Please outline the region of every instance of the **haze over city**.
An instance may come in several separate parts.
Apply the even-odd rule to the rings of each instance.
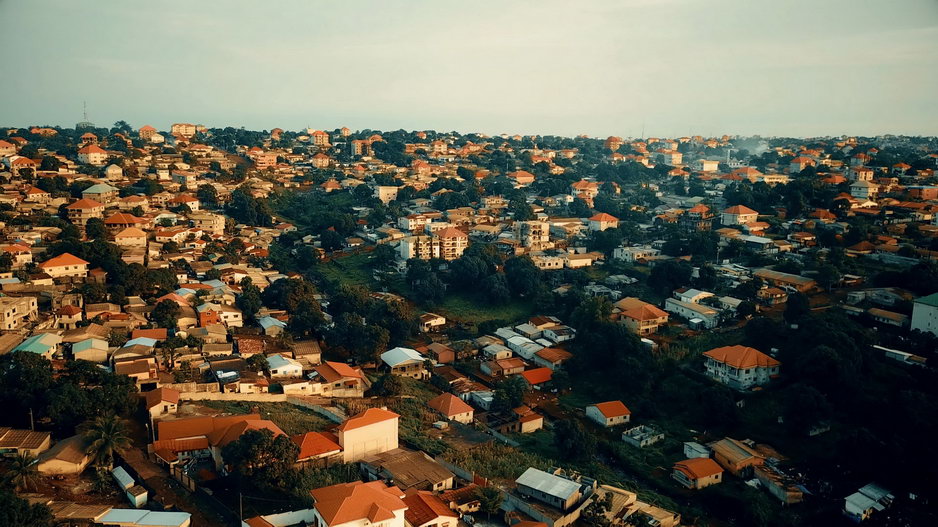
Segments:
[[[162,126],[183,118],[210,126],[299,129],[303,127],[456,130],[464,132],[576,135],[670,136],[723,134],[801,136],[856,134],[935,134],[938,121],[938,3],[930,0],[877,1],[745,1],[637,0],[594,2],[545,1],[444,3],[427,1],[343,2],[206,2],[170,1],[145,4],[110,0],[90,3],[39,0],[0,2],[0,16],[8,22],[0,36],[10,74],[0,86],[6,124],[72,125],[81,118],[82,101],[87,101],[91,120],[108,124],[119,119]]]

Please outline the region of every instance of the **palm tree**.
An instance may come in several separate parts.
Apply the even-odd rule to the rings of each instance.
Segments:
[[[7,476],[17,490],[23,489],[28,490],[35,486],[39,479],[39,475],[36,463],[36,458],[26,451],[18,454],[8,463]]]
[[[94,420],[86,422],[82,427],[84,436],[89,444],[89,453],[94,459],[96,465],[110,470],[113,466],[114,456],[124,452],[132,445],[124,422],[116,415],[97,416]]]

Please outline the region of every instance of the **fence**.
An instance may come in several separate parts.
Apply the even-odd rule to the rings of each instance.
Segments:
[[[293,405],[312,410],[313,411],[331,421],[337,423],[343,423],[347,418],[340,408],[334,407],[327,408],[297,397],[290,396],[286,396],[286,401]]]
[[[229,392],[223,393],[201,392],[190,392],[188,393],[180,393],[180,399],[194,401],[206,400],[217,401],[238,401],[261,402],[284,402],[288,400],[288,396],[284,394],[256,393],[237,393]]]
[[[191,393],[202,392],[221,392],[218,383],[200,383],[191,382],[187,383],[162,384],[163,388],[169,388],[174,389],[180,392],[181,396]]]

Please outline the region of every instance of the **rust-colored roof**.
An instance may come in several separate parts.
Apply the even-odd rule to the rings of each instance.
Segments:
[[[56,312],[56,314],[62,316],[72,316],[78,314],[82,312],[81,308],[73,305],[66,305],[59,308]]]
[[[83,198],[67,206],[66,209],[72,210],[87,209],[102,208],[105,206],[98,201],[88,198]]]
[[[144,393],[147,407],[148,410],[164,402],[172,404],[177,404],[179,400],[180,392],[174,389],[165,387],[161,387]]]
[[[147,221],[143,219],[128,213],[118,212],[105,219],[104,222],[107,225],[117,225],[145,223]]]
[[[441,238],[469,238],[465,233],[454,227],[448,227],[436,233],[436,235]]]
[[[536,385],[551,381],[553,371],[550,368],[542,367],[524,371],[521,374],[530,385]]]
[[[223,430],[235,423],[250,420],[260,420],[260,414],[246,414],[244,415],[222,416],[217,417],[211,416],[204,416],[168,421],[162,421],[157,424],[157,437],[161,440],[176,439],[203,436],[207,437],[218,429]]]
[[[40,264],[39,267],[43,269],[65,266],[84,265],[88,265],[88,262],[69,253],[64,253]]]
[[[610,401],[599,403],[592,405],[598,409],[606,418],[612,418],[625,416],[631,414],[631,411],[620,401],[616,400],[614,401]]]
[[[348,419],[336,429],[340,431],[345,431],[359,428],[392,419],[400,418],[399,414],[380,408],[370,408]]]
[[[88,145],[78,150],[78,154],[89,154],[91,153],[106,154],[106,151],[96,145]]]
[[[744,369],[756,367],[769,367],[781,365],[779,361],[753,348],[737,345],[717,348],[707,351],[703,355],[738,369]]]
[[[758,212],[754,210],[743,205],[736,205],[725,209],[724,213],[737,215],[744,214],[758,214]]]
[[[328,526],[333,526],[366,519],[371,523],[377,523],[389,520],[395,517],[395,512],[405,510],[407,506],[402,499],[405,495],[395,486],[387,486],[381,481],[374,481],[366,483],[358,482],[338,484],[309,491],[315,502],[315,507]]]
[[[342,447],[329,437],[319,432],[307,432],[307,433],[294,436],[290,439],[301,448],[297,458],[298,460],[302,460],[315,457],[332,452],[342,451]]]
[[[432,493],[427,491],[417,491],[415,490],[407,494],[403,501],[408,508],[405,512],[405,518],[410,525],[414,527],[419,527],[431,522],[437,523],[435,520],[443,517],[454,518],[458,517],[441,499]]]
[[[363,378],[362,372],[343,363],[325,361],[322,365],[313,368],[323,377],[325,381],[330,383],[338,381],[344,378]]]
[[[623,316],[640,321],[653,320],[665,317],[668,317],[668,313],[655,306],[650,304],[646,304],[637,308],[631,309],[622,313]]]
[[[676,463],[673,468],[683,473],[690,479],[695,480],[712,476],[723,472],[723,470],[713,459],[707,458],[692,458]]]
[[[617,222],[618,218],[606,213],[599,213],[589,218],[590,221],[605,222]]]
[[[472,412],[475,410],[472,407],[459,398],[449,393],[444,393],[426,402],[428,406],[448,417],[452,417],[456,415]]]

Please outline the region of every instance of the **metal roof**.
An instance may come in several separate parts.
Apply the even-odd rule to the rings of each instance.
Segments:
[[[516,481],[517,484],[537,490],[545,494],[567,500],[581,487],[578,483],[540,470],[532,467],[526,470]]]

